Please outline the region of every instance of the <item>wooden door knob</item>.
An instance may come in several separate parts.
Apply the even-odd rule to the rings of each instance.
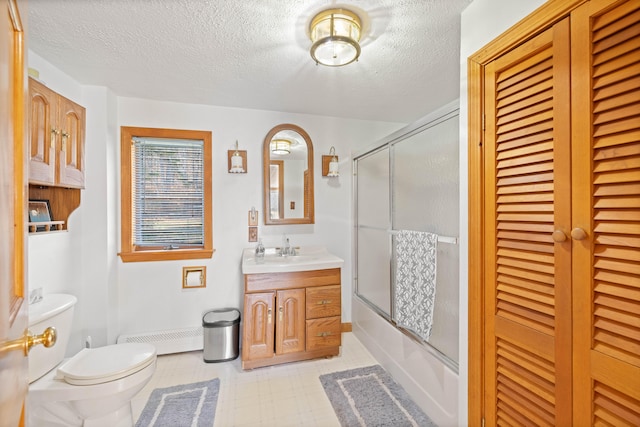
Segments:
[[[572,239],[577,240],[583,240],[587,237],[587,233],[581,228],[577,227],[577,228],[572,229],[571,234]]]
[[[555,230],[552,234],[552,239],[556,242],[561,243],[559,242],[564,242],[567,238],[566,234],[563,231],[559,230]]]

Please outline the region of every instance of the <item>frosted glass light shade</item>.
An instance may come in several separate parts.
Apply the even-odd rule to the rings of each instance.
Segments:
[[[271,141],[271,149],[272,153],[276,154],[285,155],[289,154],[290,152],[291,141],[284,139],[275,139]]]
[[[327,175],[329,177],[338,177],[339,175],[339,164],[335,156],[329,163],[329,171]]]
[[[361,22],[358,16],[354,13],[345,9],[330,9],[322,12],[317,15],[312,19],[310,27],[310,37],[313,43],[310,53],[312,58],[319,64],[327,66],[341,66],[346,65],[358,59],[360,52],[360,47],[358,43],[361,35]]]
[[[235,152],[231,157],[231,169],[228,171],[231,173],[243,173],[245,172],[243,163],[243,159],[241,155],[236,150]]]

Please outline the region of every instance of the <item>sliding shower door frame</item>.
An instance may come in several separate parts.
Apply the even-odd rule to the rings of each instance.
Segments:
[[[424,118],[397,131],[366,148],[352,154],[353,180],[353,237],[353,296],[363,303],[374,312],[403,334],[418,344],[452,370],[457,373],[459,368],[458,363],[412,331],[399,326],[395,320],[395,304],[394,297],[396,284],[395,277],[395,248],[393,244],[394,236],[391,232],[395,229],[393,208],[394,204],[394,173],[395,147],[398,143],[459,115],[459,104],[456,100]],[[359,245],[358,234],[360,229],[373,229],[387,232],[388,251],[389,256],[387,261],[390,267],[389,282],[389,296],[390,302],[389,313],[387,313],[373,302],[359,292]],[[359,224],[358,185],[359,180],[358,161],[388,149],[388,165],[389,177],[388,184],[389,200],[388,223],[386,229]]]

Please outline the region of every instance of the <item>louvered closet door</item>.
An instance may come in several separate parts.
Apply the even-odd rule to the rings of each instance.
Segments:
[[[485,425],[526,425],[571,426],[571,241],[563,237],[570,232],[570,131],[569,19],[565,20],[499,58],[485,68],[485,243]]]
[[[574,268],[574,403],[575,425],[640,426],[640,1],[623,2],[593,0],[572,14],[573,104],[573,219],[574,234],[584,229],[586,235],[583,240],[573,240]]]

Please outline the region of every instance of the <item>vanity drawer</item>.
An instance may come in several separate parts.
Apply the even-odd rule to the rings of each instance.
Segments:
[[[327,347],[337,347],[341,345],[341,319],[339,315],[334,317],[306,320],[306,350],[311,351]]]
[[[306,319],[313,319],[322,317],[341,316],[341,288],[339,284],[334,286],[326,286],[306,289]]]

